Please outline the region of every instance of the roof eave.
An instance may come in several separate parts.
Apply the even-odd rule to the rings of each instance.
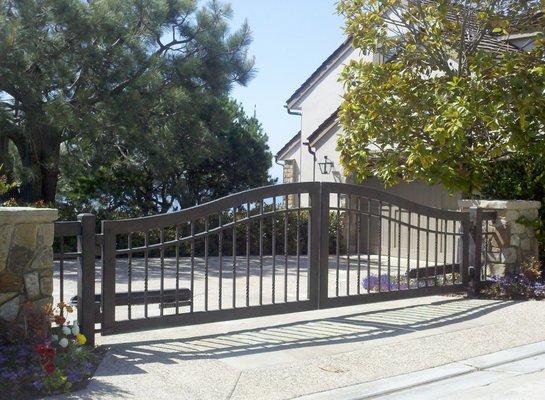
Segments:
[[[314,86],[316,82],[328,72],[338,61],[352,45],[351,38],[348,38],[322,63],[292,95],[286,102],[287,107],[290,109],[298,109],[299,104],[298,103],[310,89]]]
[[[295,135],[280,149],[276,155],[277,159],[283,161],[284,161],[286,156],[295,146],[300,145],[301,135],[301,131],[300,131]]]

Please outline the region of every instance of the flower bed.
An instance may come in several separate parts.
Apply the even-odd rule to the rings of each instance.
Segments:
[[[542,274],[542,267],[540,262],[535,260],[532,260],[522,265],[519,273],[511,274],[501,277],[492,277],[483,290],[482,296],[495,299],[524,300],[532,299],[541,300],[545,299],[545,283]]]
[[[29,313],[29,323],[32,327],[32,334],[20,339],[6,334],[0,345],[0,391],[2,398],[11,399],[26,399],[37,398],[42,396],[69,392],[83,387],[94,372],[100,360],[100,352],[89,346],[85,346],[86,338],[79,331],[77,322],[68,323],[63,315],[72,312],[71,307],[60,303],[56,315],[50,310],[44,310],[42,316],[36,311]],[[50,326],[40,327],[46,320]],[[52,323],[56,326],[51,327]]]

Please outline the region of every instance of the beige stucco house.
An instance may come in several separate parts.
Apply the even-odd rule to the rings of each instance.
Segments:
[[[342,132],[337,116],[343,93],[343,84],[338,80],[343,67],[350,60],[363,58],[375,63],[384,62],[379,55],[363,54],[352,46],[350,40],[346,40],[331,54],[289,98],[286,103],[287,112],[299,118],[301,122],[301,129],[277,153],[277,160],[284,164],[284,182],[328,181],[352,183],[351,179],[344,171],[339,161],[339,154],[336,149],[337,138]],[[417,182],[401,184],[386,190],[419,203],[445,209],[455,209],[460,196],[449,194],[441,185],[431,186]],[[533,47],[534,32],[506,37],[488,38],[480,44],[493,51],[500,51],[507,46],[517,49],[527,50]],[[333,164],[330,172],[325,175],[321,172],[318,164],[327,160]],[[378,187],[382,187],[377,180],[372,179],[362,184]]]

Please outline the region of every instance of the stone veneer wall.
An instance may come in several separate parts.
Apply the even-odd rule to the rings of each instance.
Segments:
[[[0,326],[7,323],[22,322],[21,308],[28,302],[32,302],[35,306],[42,307],[52,302],[53,282],[53,253],[52,246],[54,234],[54,222],[58,217],[58,212],[54,209],[22,208],[16,207],[0,207]]]
[[[488,223],[489,233],[485,242],[483,238],[483,253],[486,249],[486,261],[488,265],[488,276],[503,275],[506,271],[515,272],[521,264],[529,260],[533,257],[537,258],[539,249],[534,227],[521,223],[524,219],[533,220],[538,219],[538,213],[541,203],[536,201],[525,201],[513,200],[509,201],[487,200],[460,200],[459,205],[462,210],[467,210],[471,207],[479,207],[485,210],[492,210],[498,212],[498,220]],[[485,230],[485,224],[483,224],[483,233]]]
[[[298,179],[296,178],[298,177],[297,164],[295,160],[285,160],[283,168],[283,183],[296,183]],[[288,195],[288,207],[298,207],[297,200],[297,196],[293,195]]]

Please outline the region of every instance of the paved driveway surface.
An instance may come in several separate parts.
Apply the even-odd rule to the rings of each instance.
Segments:
[[[513,347],[545,340],[545,302],[507,302],[434,296],[430,297],[243,320],[142,332],[97,338],[99,343],[109,346],[110,350],[87,389],[67,398],[102,399],[286,399],[422,370]]]

